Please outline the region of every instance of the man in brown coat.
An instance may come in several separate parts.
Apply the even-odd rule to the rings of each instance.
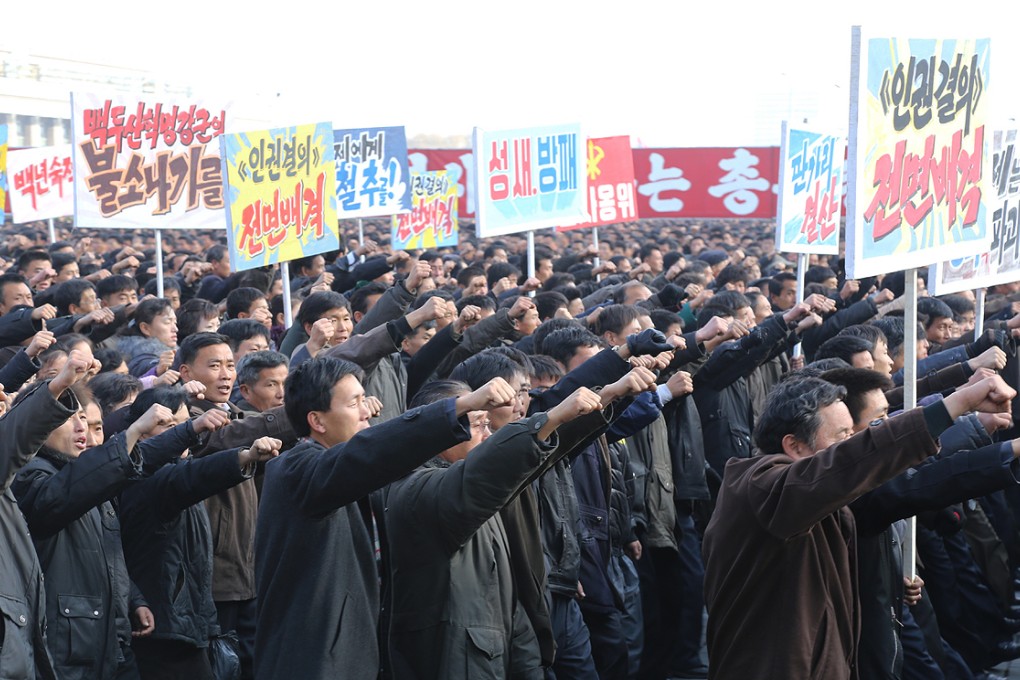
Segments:
[[[815,378],[792,379],[776,387],[755,430],[756,446],[768,454],[729,461],[715,510],[704,537],[710,678],[746,680],[784,678],[807,680],[849,680],[857,677],[856,661],[860,622],[856,583],[855,524],[846,504],[938,451],[937,437],[959,416],[969,411],[1008,412],[1015,391],[995,376],[959,390],[943,400],[908,412],[852,436],[853,421],[843,401],[844,389]]]

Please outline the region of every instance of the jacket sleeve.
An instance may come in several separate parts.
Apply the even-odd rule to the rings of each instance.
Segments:
[[[870,298],[866,298],[828,316],[820,326],[806,330],[801,341],[806,357],[813,357],[818,348],[827,340],[837,335],[840,331],[849,326],[862,323],[872,318],[878,313],[877,306]]]
[[[738,493],[742,493],[763,527],[775,537],[786,540],[808,531],[813,525],[859,496],[936,452],[937,444],[928,430],[923,409],[914,409],[901,415],[887,420],[811,456],[794,460],[784,455],[773,455],[771,464],[763,464],[760,459],[732,460],[727,464],[723,494],[733,485]],[[933,408],[945,409],[940,403]]]
[[[205,433],[199,437],[199,444],[191,448],[191,455],[196,458],[227,449],[248,447],[255,439],[268,436],[281,440],[285,449],[297,442],[297,436],[285,412],[285,406],[279,406],[261,413],[251,414],[232,420],[225,426],[210,433]]]
[[[161,523],[169,521],[191,506],[240,483],[252,476],[241,469],[238,457],[239,449],[231,449],[200,458],[166,466],[151,477],[137,484],[135,497],[144,496],[155,512],[157,520]]]
[[[502,308],[492,315],[482,320],[464,331],[461,341],[442,361],[436,371],[437,376],[442,379],[448,377],[455,367],[469,357],[480,352],[488,347],[495,341],[510,334],[514,329],[513,324],[509,317],[509,309]]]
[[[191,420],[189,420],[148,439],[137,441],[136,450],[141,460],[143,474],[147,476],[152,474],[165,465],[180,457],[184,450],[196,446],[199,440]]]
[[[721,390],[742,377],[747,377],[770,356],[776,344],[785,341],[787,336],[787,326],[781,315],[777,313],[755,328],[746,336],[738,340],[726,342],[716,347],[703,367],[695,374],[694,379],[696,388],[704,386],[710,389]]]
[[[917,375],[922,376],[931,375],[954,364],[968,361],[971,358],[968,353],[968,346],[960,346],[950,349],[945,349],[918,361],[917,366]],[[895,385],[902,385],[905,371],[901,369],[892,375]]]
[[[75,461],[67,463],[55,473],[33,462],[18,474],[12,488],[31,531],[35,536],[43,538],[55,535],[93,508],[119,494],[122,488],[141,472],[140,460],[131,457],[125,446],[126,434],[120,433],[102,445],[83,452]]]
[[[411,359],[407,367],[407,403],[409,404],[420,389],[434,373],[445,358],[458,347],[461,337],[453,334],[453,324],[450,323],[434,335]]]
[[[371,373],[380,361],[399,349],[398,345],[391,330],[394,322],[378,326],[363,334],[353,336],[341,344],[327,349],[320,353],[320,356],[329,356],[350,361],[358,365],[367,373]]]
[[[361,319],[355,326],[352,333],[352,337],[361,334],[366,333],[375,328],[397,319],[405,315],[409,307],[415,300],[415,295],[409,292],[401,281],[390,287],[379,299],[376,303]]]
[[[1013,456],[1009,443],[995,443],[977,450],[963,451],[947,457],[931,458],[888,481],[851,503],[859,533],[876,533],[895,521],[981,496],[1020,483],[1020,464]]]
[[[34,310],[28,306],[8,312],[0,317],[0,347],[14,346],[31,337],[42,328],[41,323],[32,319],[31,315]]]
[[[632,436],[640,430],[655,421],[661,413],[661,409],[652,392],[644,392],[633,399],[632,403],[624,409],[620,417],[612,423],[606,434],[608,440],[615,441]]]
[[[479,528],[513,498],[532,473],[554,451],[555,445],[537,440],[536,435],[548,419],[541,414],[524,420],[507,424],[474,449],[466,458],[440,473],[425,474],[422,479],[424,487],[407,510],[409,517],[430,516],[437,523],[447,550],[451,554],[464,545]]]
[[[58,427],[78,410],[78,402],[69,391],[64,393],[59,401],[51,395],[47,382],[34,386],[23,399],[0,418],[0,493],[7,490],[19,470],[26,465],[42,446],[52,431]]]
[[[7,393],[16,393],[41,367],[37,360],[28,357],[27,352],[23,349],[16,353],[12,359],[0,369],[0,383]]]
[[[407,411],[399,417],[372,426],[358,433],[348,441],[313,455],[284,455],[268,465],[276,467],[276,473],[291,492],[293,502],[313,517],[320,517],[362,498],[403,476],[435,455],[468,439],[470,435],[466,419],[457,419],[452,398]]]
[[[956,388],[965,383],[973,373],[965,363],[956,363],[941,369],[936,372],[927,374],[917,380],[916,397],[919,399],[926,396],[943,392],[947,390]],[[904,387],[897,387],[885,393],[891,411],[902,408],[904,401]]]

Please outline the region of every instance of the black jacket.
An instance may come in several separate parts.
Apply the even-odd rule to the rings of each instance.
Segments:
[[[406,411],[403,415],[360,432],[348,441],[328,449],[310,439],[301,440],[293,449],[267,463],[255,539],[258,614],[256,633],[255,677],[259,678],[355,678],[374,679],[379,675],[380,660],[378,646],[379,586],[367,499],[368,494],[403,476],[438,453],[470,438],[465,419],[456,419],[453,399]]]
[[[130,645],[130,623],[128,617],[130,586],[122,548],[119,520],[110,501],[130,479],[141,472],[140,460],[130,456],[125,446],[125,435],[119,434],[101,446],[86,451],[77,459],[70,461],[56,453],[45,449],[18,474],[13,489],[30,528],[46,579],[47,617],[50,625],[49,646],[59,677],[65,680],[103,678],[113,678],[123,657],[121,648]]]
[[[59,402],[52,396],[46,383],[39,383],[16,405],[0,419],[0,563],[0,623],[4,628],[4,636],[0,646],[0,677],[32,680],[36,678],[51,679],[56,677],[52,660],[46,645],[46,606],[41,567],[24,518],[10,487],[17,472],[30,461],[52,431],[78,410],[78,404],[72,393],[65,393]]]
[[[196,647],[207,647],[209,638],[219,632],[212,594],[212,535],[203,500],[251,477],[254,469],[242,471],[238,462],[238,450],[221,451],[203,458],[182,460],[162,467],[149,478],[129,485],[120,495],[123,547],[130,577],[141,591],[154,615],[156,627],[152,638],[185,642]],[[182,428],[179,452],[197,443],[192,430]]]
[[[751,456],[751,436],[754,424],[746,377],[760,365],[786,346],[790,335],[783,317],[777,314],[766,320],[741,339],[724,343],[715,348],[707,361],[694,376],[694,397],[702,423],[704,446],[708,463],[721,476],[727,460],[734,457],[747,458]]]

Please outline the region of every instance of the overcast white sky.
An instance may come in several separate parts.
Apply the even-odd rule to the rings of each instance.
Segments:
[[[235,10],[235,2],[184,0],[164,4],[58,0],[48,3],[14,3],[5,9],[5,30],[0,46],[27,54],[61,56],[150,70],[167,81],[191,84],[209,98],[225,96],[281,125],[331,119],[335,128],[403,124],[410,134],[468,135],[475,125],[493,129],[578,121],[591,136],[627,134],[645,146],[723,146],[779,143],[778,119],[789,116],[826,130],[846,133],[851,25],[862,24],[916,37],[992,37],[994,109],[1000,119],[1020,115],[1020,4],[1013,0],[919,1],[884,0],[763,2],[758,0],[692,2],[640,0],[625,1],[521,0],[505,4],[458,0],[370,2],[291,0],[271,4],[260,0]]]

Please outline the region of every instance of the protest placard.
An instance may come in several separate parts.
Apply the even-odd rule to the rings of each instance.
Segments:
[[[586,218],[587,194],[585,176],[586,154],[579,124],[548,126],[514,130],[492,131],[475,128],[473,136],[476,182],[479,192],[477,206],[476,230],[478,237],[488,237],[542,228],[577,224]]]
[[[782,128],[780,172],[777,213],[776,248],[779,252],[798,253],[839,254],[845,140],[840,136],[791,127],[784,120]]]
[[[412,203],[408,182],[408,154],[404,127],[384,127],[376,128],[334,130],[334,152],[336,159],[336,184],[337,210],[342,218],[352,218],[395,214],[410,210]]]
[[[954,259],[932,265],[929,272],[928,287],[934,296],[987,287],[1020,280],[1020,150],[1017,143],[1017,130],[995,130],[992,135],[992,179],[989,192],[992,214],[992,243],[989,251],[973,256]]]
[[[71,99],[75,221],[78,226],[98,228],[110,227],[193,228],[221,228],[224,207],[222,173],[217,137],[224,133],[226,122],[226,107],[154,95],[140,96],[73,93]]]
[[[226,215],[232,270],[240,271],[335,250],[339,247],[336,206],[333,131],[330,123],[318,123],[285,128],[224,135],[221,141],[224,185],[229,204]]]
[[[9,194],[14,222],[20,223],[72,215],[74,211],[72,160],[72,146],[68,145],[28,148],[10,151],[8,155],[8,165],[10,180]]]
[[[933,38],[917,39],[869,32],[856,27],[853,34],[847,213],[847,276],[857,278],[908,269],[987,251],[992,238],[990,200],[984,189],[990,166],[989,98],[993,89],[990,74],[990,39]]]
[[[458,238],[457,199],[457,184],[450,179],[445,171],[411,172],[410,177],[412,208],[409,212],[393,215],[391,243],[394,250],[427,249],[456,246]]]

